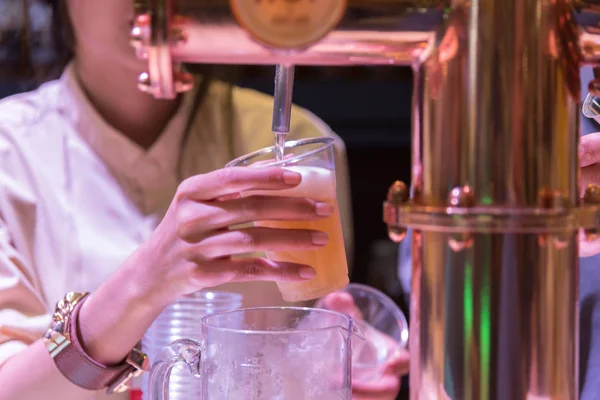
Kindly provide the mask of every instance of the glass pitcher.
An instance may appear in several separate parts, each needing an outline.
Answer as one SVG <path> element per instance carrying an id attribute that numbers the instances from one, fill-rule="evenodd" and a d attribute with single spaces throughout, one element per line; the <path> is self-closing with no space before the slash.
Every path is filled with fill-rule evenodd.
<path id="1" fill-rule="evenodd" d="M 242 294 L 216 291 L 207 291 L 203 290 L 190 294 L 179 299 L 165 308 L 146 332 L 142 340 L 142 348 L 152 363 L 163 348 L 176 340 L 184 338 L 198 339 L 201 333 L 202 319 L 205 315 L 242 308 Z M 187 370 L 184 365 L 173 369 L 170 376 L 171 382 L 169 396 L 171 400 L 186 400 L 190 398 L 199 397 L 199 388 L 193 382 L 189 382 Z M 143 374 L 140 384 L 143 393 L 141 399 L 146 400 L 150 399 L 148 385 L 148 374 Z"/>
<path id="2" fill-rule="evenodd" d="M 229 311 L 204 316 L 201 327 L 200 341 L 189 339 L 178 340 L 163 349 L 154 363 L 150 373 L 151 400 L 168 400 L 169 379 L 172 368 L 180 363 L 185 363 L 198 382 L 202 395 L 199 400 L 318 400 L 351 399 L 351 337 L 362 337 L 353 320 L 347 315 L 328 310 L 296 307 L 265 307 Z"/>

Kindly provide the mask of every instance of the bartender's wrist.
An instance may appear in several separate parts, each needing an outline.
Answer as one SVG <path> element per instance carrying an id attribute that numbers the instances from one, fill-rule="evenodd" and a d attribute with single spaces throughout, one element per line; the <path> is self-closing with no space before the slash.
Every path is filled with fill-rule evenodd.
<path id="1" fill-rule="evenodd" d="M 126 282 L 127 287 L 126 289 L 129 302 L 135 305 L 136 309 L 142 308 L 148 312 L 155 310 L 161 311 L 167 306 L 182 296 L 180 290 L 156 271 L 161 271 L 157 254 L 153 251 L 153 247 L 151 243 L 144 243 L 125 261 L 117 275 L 122 275 Z"/>
<path id="2" fill-rule="evenodd" d="M 56 305 L 52 323 L 45 335 L 43 341 L 58 370 L 72 383 L 84 389 L 92 391 L 106 389 L 107 394 L 126 391 L 131 380 L 147 370 L 149 365 L 147 356 L 136 345 L 128 346 L 125 341 L 113 340 L 108 334 L 103 338 L 108 345 L 115 344 L 117 353 L 121 344 L 130 349 L 125 357 L 115 357 L 120 362 L 105 361 L 111 357 L 101 358 L 97 355 L 93 356 L 93 351 L 85 350 L 97 348 L 88 342 L 86 347 L 82 339 L 83 335 L 79 326 L 81 309 L 91 299 L 88 293 L 69 292 Z M 103 350 L 96 354 L 109 354 L 110 347 L 105 346 Z"/>
<path id="3" fill-rule="evenodd" d="M 95 295 L 90 295 L 90 298 L 81 307 L 78 314 L 78 325 L 77 334 L 80 344 L 83 349 L 91 358 L 104 365 L 115 365 L 120 363 L 124 359 L 138 341 L 121 328 L 110 327 L 114 324 L 111 316 L 106 315 L 115 307 L 105 307 L 103 312 L 99 313 Z M 126 324 L 126 317 L 121 323 Z M 123 331 L 126 335 L 122 335 Z"/>
<path id="4" fill-rule="evenodd" d="M 118 364 L 128 355 L 131 350 L 141 339 L 144 333 L 167 304 L 167 297 L 153 291 L 153 286 L 147 284 L 139 276 L 140 270 L 132 267 L 133 263 L 127 262 L 95 292 L 91 294 L 89 299 L 82 305 L 79 315 L 79 332 L 82 345 L 88 354 L 93 358 L 106 365 Z"/>

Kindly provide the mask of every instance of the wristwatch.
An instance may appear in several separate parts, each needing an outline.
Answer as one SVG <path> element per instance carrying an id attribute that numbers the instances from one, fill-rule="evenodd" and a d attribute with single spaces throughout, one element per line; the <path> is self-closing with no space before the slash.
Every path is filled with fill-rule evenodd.
<path id="1" fill-rule="evenodd" d="M 137 377 L 149 369 L 149 359 L 140 349 L 138 344 L 127 357 L 125 361 L 115 366 L 106 366 L 97 362 L 87 355 L 80 342 L 77 332 L 77 319 L 79 310 L 90 293 L 83 293 L 69 292 L 64 298 L 57 303 L 52 323 L 45 335 L 43 340 L 58 369 L 69 381 L 82 388 L 90 390 L 96 390 L 107 389 L 107 393 L 128 391 L 128 383 L 132 378 Z"/>

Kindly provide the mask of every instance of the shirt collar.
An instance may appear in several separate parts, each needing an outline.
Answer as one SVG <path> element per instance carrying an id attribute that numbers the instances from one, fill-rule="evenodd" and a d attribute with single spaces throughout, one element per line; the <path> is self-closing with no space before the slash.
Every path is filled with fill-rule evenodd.
<path id="1" fill-rule="evenodd" d="M 95 109 L 88 99 L 79 83 L 74 70 L 73 64 L 69 64 L 60 78 L 63 90 L 61 98 L 62 112 L 67 114 L 70 120 L 75 124 L 76 130 L 98 156 L 113 170 L 128 176 L 135 175 L 138 169 L 142 169 L 149 164 L 159 167 L 162 172 L 169 174 L 175 173 L 185 128 L 191 112 L 193 97 L 192 93 L 186 94 L 178 110 L 154 144 L 148 150 L 144 149 L 107 123 Z"/>

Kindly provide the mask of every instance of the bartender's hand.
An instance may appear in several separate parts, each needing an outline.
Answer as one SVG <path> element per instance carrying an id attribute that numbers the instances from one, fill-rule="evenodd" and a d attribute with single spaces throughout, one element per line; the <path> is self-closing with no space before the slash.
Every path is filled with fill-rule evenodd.
<path id="1" fill-rule="evenodd" d="M 395 400 L 399 393 L 401 388 L 401 377 L 409 373 L 409 351 L 402 349 L 393 360 L 387 363 L 384 367 L 382 376 L 378 379 L 367 382 L 363 382 L 353 379 L 353 400 Z M 325 304 L 329 309 L 349 315 L 355 320 L 359 320 L 363 318 L 355 304 L 350 294 L 341 292 L 335 292 L 324 298 Z M 397 346 L 397 342 L 392 339 L 386 337 L 385 340 L 394 350 Z M 375 332 L 383 335 L 381 332 Z"/>
<path id="2" fill-rule="evenodd" d="M 260 191 L 269 192 L 296 187 L 302 179 L 301 174 L 280 168 L 255 168 L 233 167 L 191 177 L 182 183 L 165 217 L 139 253 L 143 259 L 143 275 L 155 289 L 154 293 L 160 293 L 171 301 L 183 295 L 208 287 L 212 287 L 229 282 L 267 280 L 278 281 L 299 281 L 314 278 L 315 272 L 312 266 L 272 261 L 261 258 L 249 258 L 235 259 L 231 256 L 247 253 L 271 251 L 308 250 L 323 247 L 328 240 L 327 233 L 298 229 L 280 229 L 261 227 L 253 227 L 242 229 L 229 229 L 233 226 L 264 220 L 283 220 L 296 221 L 321 219 L 331 215 L 334 209 L 332 205 L 305 198 L 279 197 L 266 195 L 240 196 L 244 191 Z"/>
<path id="3" fill-rule="evenodd" d="M 579 153 L 581 168 L 581 197 L 584 193 L 586 188 L 589 184 L 600 184 L 600 132 L 596 132 L 581 137 L 580 144 Z M 600 240 L 588 241 L 582 233 L 580 239 L 580 256 L 585 257 L 591 256 L 600 253 Z"/>
<path id="4" fill-rule="evenodd" d="M 233 259 L 234 255 L 272 250 L 284 251 L 320 248 L 328 241 L 327 235 L 321 232 L 296 229 L 276 229 L 261 227 L 252 227 L 244 229 L 230 229 L 231 226 L 263 220 L 315 220 L 331 215 L 334 206 L 304 198 L 276 197 L 267 195 L 243 197 L 241 191 L 263 191 L 269 194 L 282 189 L 289 189 L 298 185 L 303 177 L 298 173 L 277 168 L 251 168 L 237 167 L 191 177 L 181 184 L 164 218 L 147 241 L 142 244 L 105 283 L 94 292 L 82 307 L 79 317 L 82 340 L 87 352 L 93 359 L 106 365 L 112 365 L 124 359 L 154 320 L 166 306 L 183 295 L 229 282 L 268 280 L 275 281 L 300 281 L 310 279 L 315 275 L 314 269 L 306 265 L 270 261 L 260 258 Z"/>

